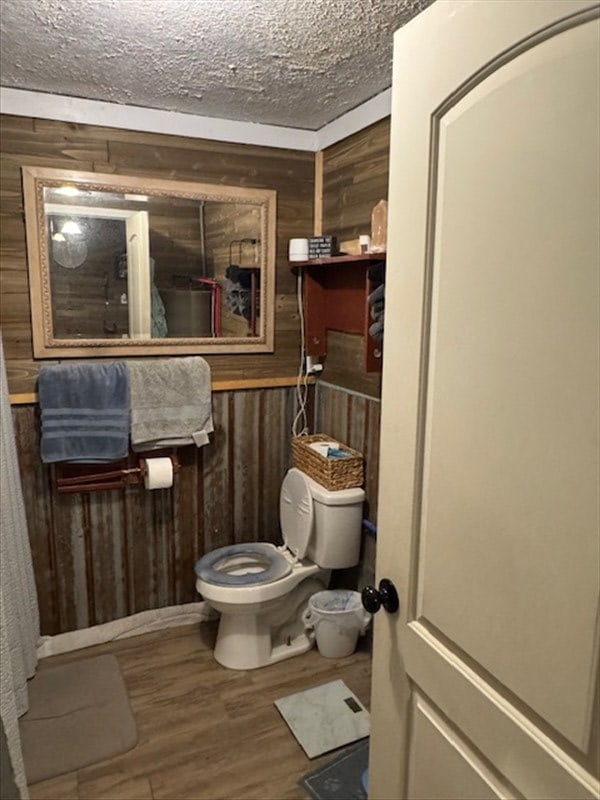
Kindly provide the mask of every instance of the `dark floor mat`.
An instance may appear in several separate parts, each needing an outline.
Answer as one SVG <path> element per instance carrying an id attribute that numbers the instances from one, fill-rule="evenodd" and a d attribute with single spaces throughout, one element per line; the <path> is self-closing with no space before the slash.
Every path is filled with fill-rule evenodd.
<path id="1" fill-rule="evenodd" d="M 314 800 L 367 800 L 367 793 L 363 786 L 363 775 L 368 767 L 369 739 L 367 738 L 357 744 L 344 749 L 334 760 L 301 778 L 300 784 Z"/>

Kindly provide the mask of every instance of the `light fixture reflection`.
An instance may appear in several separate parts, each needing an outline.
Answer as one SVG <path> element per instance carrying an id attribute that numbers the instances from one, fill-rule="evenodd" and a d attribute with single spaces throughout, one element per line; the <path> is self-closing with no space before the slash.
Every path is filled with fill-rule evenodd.
<path id="1" fill-rule="evenodd" d="M 63 224 L 61 228 L 61 233 L 69 235 L 78 235 L 82 233 L 81 227 L 73 220 L 69 220 Z"/>

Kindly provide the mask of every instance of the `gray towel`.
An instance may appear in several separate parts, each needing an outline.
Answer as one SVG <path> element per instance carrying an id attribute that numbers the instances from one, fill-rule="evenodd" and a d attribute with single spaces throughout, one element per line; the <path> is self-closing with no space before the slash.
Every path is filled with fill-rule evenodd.
<path id="1" fill-rule="evenodd" d="M 211 400 L 211 379 L 209 366 L 203 358 L 197 357 L 171 358 L 158 361 L 132 361 L 127 363 L 130 377 L 131 401 L 131 440 L 133 450 L 137 451 L 193 444 L 199 447 L 208 443 L 208 433 L 213 431 Z"/>
<path id="2" fill-rule="evenodd" d="M 123 362 L 91 364 L 42 365 L 39 376 L 38 393 L 41 412 L 41 458 L 44 463 L 64 461 L 88 463 L 99 463 L 115 461 L 126 457 L 129 447 L 129 391 L 127 371 Z"/>

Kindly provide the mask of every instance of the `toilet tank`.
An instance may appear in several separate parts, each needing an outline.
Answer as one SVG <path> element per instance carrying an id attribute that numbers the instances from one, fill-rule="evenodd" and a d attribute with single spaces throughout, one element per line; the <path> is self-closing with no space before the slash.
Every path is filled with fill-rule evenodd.
<path id="1" fill-rule="evenodd" d="M 334 491 L 326 489 L 306 475 L 313 501 L 314 515 L 314 524 L 307 551 L 308 558 L 319 566 L 325 569 L 338 569 L 356 566 L 359 562 L 362 530 L 363 506 L 365 494 L 362 488 L 353 488 Z"/>

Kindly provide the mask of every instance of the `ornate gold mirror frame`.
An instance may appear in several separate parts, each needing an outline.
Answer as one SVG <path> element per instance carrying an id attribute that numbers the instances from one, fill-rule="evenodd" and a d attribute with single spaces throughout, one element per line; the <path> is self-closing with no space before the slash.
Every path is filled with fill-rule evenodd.
<path id="1" fill-rule="evenodd" d="M 23 180 L 34 354 L 35 358 L 46 358 L 142 355 L 201 354 L 273 352 L 274 342 L 276 219 L 276 191 L 129 176 L 71 171 L 28 166 L 23 168 Z M 177 229 L 177 205 L 213 209 L 221 224 L 221 241 L 211 262 L 221 259 L 219 269 L 206 281 L 217 293 L 229 282 L 224 276 L 222 263 L 241 260 L 245 241 L 250 243 L 252 263 L 240 266 L 252 274 L 252 326 L 238 317 L 236 334 L 223 335 L 213 326 L 206 335 L 152 334 L 149 325 L 149 295 L 154 275 L 154 262 L 148 237 L 153 218 L 146 212 L 137 210 L 147 201 L 172 205 L 172 228 Z M 137 291 L 144 299 L 138 310 L 130 310 L 128 332 L 119 334 L 114 322 L 103 326 L 107 336 L 73 335 L 55 330 L 56 313 L 51 267 L 67 276 L 71 303 L 86 303 L 85 283 L 78 284 L 78 276 L 85 272 L 85 249 L 80 242 L 77 250 L 56 249 L 58 239 L 64 244 L 65 237 L 52 226 L 62 207 L 49 200 L 62 193 L 65 215 L 88 222 L 85 204 L 89 203 L 89 218 L 96 222 L 105 218 L 127 220 L 127 241 L 137 240 L 134 258 L 127 243 L 127 259 L 121 277 L 129 291 L 121 294 L 121 303 L 135 305 Z M 248 239 L 235 218 L 238 213 L 253 216 L 255 231 Z M 107 261 L 105 275 L 114 277 L 115 265 Z M 206 268 L 206 244 L 202 234 L 203 260 Z M 217 313 L 213 294 L 211 318 Z M 170 246 L 168 231 L 160 236 Z M 191 273 L 182 277 L 193 283 Z M 142 219 L 140 228 L 137 222 L 129 217 Z"/>

